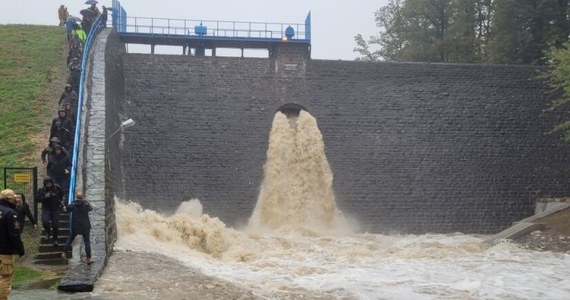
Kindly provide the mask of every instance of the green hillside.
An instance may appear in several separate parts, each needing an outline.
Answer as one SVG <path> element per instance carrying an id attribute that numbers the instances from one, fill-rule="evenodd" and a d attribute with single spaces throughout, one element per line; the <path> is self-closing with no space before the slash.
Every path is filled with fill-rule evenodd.
<path id="1" fill-rule="evenodd" d="M 46 122 L 52 115 L 53 91 L 50 93 L 46 91 L 56 76 L 56 72 L 65 66 L 64 56 L 66 42 L 65 31 L 62 27 L 26 25 L 0 25 L 0 167 L 33 167 L 36 163 L 38 145 L 48 143 L 40 133 L 45 130 Z M 0 177 L 3 180 L 3 171 Z"/>
<path id="2" fill-rule="evenodd" d="M 55 116 L 54 107 L 65 83 L 66 32 L 63 28 L 52 26 L 18 25 L 0 25 L 0 168 L 11 167 L 36 167 L 41 148 L 47 144 L 47 133 L 51 118 Z M 55 274 L 51 271 L 41 270 L 35 270 L 33 263 L 33 256 L 37 254 L 41 230 L 32 230 L 29 226 L 23 236 L 27 256 L 23 261 L 19 261 L 16 266 L 13 289 L 22 289 L 35 282 L 54 278 Z M 4 172 L 0 169 L 0 184 L 3 188 Z"/>

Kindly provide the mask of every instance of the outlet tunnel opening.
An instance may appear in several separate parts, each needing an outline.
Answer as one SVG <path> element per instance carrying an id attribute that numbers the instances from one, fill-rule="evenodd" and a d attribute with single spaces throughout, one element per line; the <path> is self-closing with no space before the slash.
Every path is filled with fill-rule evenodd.
<path id="1" fill-rule="evenodd" d="M 281 106 L 276 110 L 279 111 L 287 116 L 287 118 L 295 118 L 299 116 L 301 110 L 308 112 L 308 110 L 303 106 L 299 104 L 295 103 L 288 103 Z"/>

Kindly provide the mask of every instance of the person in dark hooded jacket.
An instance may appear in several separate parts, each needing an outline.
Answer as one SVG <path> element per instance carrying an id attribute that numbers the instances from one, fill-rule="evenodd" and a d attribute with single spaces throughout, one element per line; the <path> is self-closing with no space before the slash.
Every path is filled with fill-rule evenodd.
<path id="1" fill-rule="evenodd" d="M 42 206 L 41 210 L 42 214 L 41 219 L 43 227 L 46 232 L 48 240 L 53 233 L 53 247 L 58 247 L 59 246 L 57 241 L 59 228 L 59 219 L 63 203 L 64 192 L 55 182 L 52 177 L 46 177 L 43 182 L 43 186 L 37 190 L 36 201 L 41 202 Z"/>
<path id="2" fill-rule="evenodd" d="M 10 189 L 5 189 L 0 192 L 0 299 L 7 299 L 12 288 L 12 283 L 14 271 L 14 266 L 15 262 L 14 258 L 14 254 L 18 254 L 21 258 L 25 253 L 24 246 L 21 239 L 20 230 L 20 226 L 15 209 L 16 205 L 15 193 Z"/>
<path id="3" fill-rule="evenodd" d="M 67 206 L 67 211 L 72 213 L 71 234 L 65 245 L 65 250 L 62 254 L 62 258 L 71 258 L 72 248 L 72 244 L 76 236 L 79 235 L 83 236 L 83 240 L 85 244 L 86 259 L 85 263 L 90 264 L 93 262 L 91 256 L 90 233 L 91 226 L 88 214 L 93 208 L 84 198 L 83 193 L 77 193 L 74 201 Z"/>
<path id="4" fill-rule="evenodd" d="M 45 164 L 47 163 L 48 155 L 53 152 L 56 145 L 58 145 L 62 146 L 62 150 L 67 156 L 68 154 L 66 148 L 61 145 L 61 141 L 56 137 L 51 137 L 50 140 L 48 147 L 44 148 L 41 154 L 41 159 L 43 164 Z"/>
<path id="5" fill-rule="evenodd" d="M 66 111 L 63 107 L 58 110 L 58 116 L 53 119 L 50 130 L 50 139 L 53 137 L 57 137 L 60 139 L 60 143 L 68 150 L 71 151 L 71 150 L 68 144 L 67 145 L 68 141 L 64 141 L 60 135 L 62 130 L 68 132 L 70 139 L 72 139 L 74 131 L 73 124 Z"/>
<path id="6" fill-rule="evenodd" d="M 55 145 L 53 150 L 48 156 L 47 171 L 47 175 L 52 178 L 57 185 L 64 191 L 64 197 L 68 190 L 70 170 L 71 170 L 71 161 L 67 154 L 64 153 L 62 147 L 59 145 Z"/>
<path id="7" fill-rule="evenodd" d="M 77 103 L 77 94 L 72 88 L 71 84 L 67 84 L 64 89 L 64 90 L 61 95 L 58 103 L 66 112 L 66 117 L 69 118 L 71 122 L 71 126 L 73 126 L 73 120 L 75 119 L 75 115 Z"/>

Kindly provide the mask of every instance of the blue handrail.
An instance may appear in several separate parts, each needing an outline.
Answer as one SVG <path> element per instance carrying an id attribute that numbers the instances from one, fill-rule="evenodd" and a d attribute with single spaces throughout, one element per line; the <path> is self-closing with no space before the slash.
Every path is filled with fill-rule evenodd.
<path id="1" fill-rule="evenodd" d="M 104 25 L 101 16 L 98 16 L 91 28 L 84 45 L 82 59 L 80 80 L 78 94 L 77 109 L 75 125 L 74 143 L 73 148 L 69 187 L 68 204 L 74 202 L 77 171 L 77 166 L 79 147 L 81 132 L 81 120 L 84 92 L 84 84 L 87 73 L 87 66 L 89 59 L 89 53 L 96 35 L 100 32 Z M 70 222 L 72 221 L 72 217 L 70 213 Z"/>
<path id="2" fill-rule="evenodd" d="M 305 23 L 276 23 L 248 22 L 209 20 L 178 19 L 135 17 L 127 17 L 127 23 L 117 24 L 116 30 L 120 33 L 131 33 L 157 35 L 209 37 L 214 38 L 220 37 L 225 38 L 245 38 L 281 39 L 284 35 L 285 29 L 290 26 L 295 30 L 295 36 L 292 37 L 293 40 L 309 40 L 310 33 L 305 32 L 307 27 Z M 205 34 L 196 31 L 197 25 L 205 30 Z"/>
<path id="3" fill-rule="evenodd" d="M 208 39 L 213 38 L 260 39 L 273 39 L 278 40 L 283 38 L 286 28 L 290 27 L 294 29 L 294 36 L 290 39 L 302 42 L 310 42 L 311 38 L 311 20 L 309 11 L 304 23 L 279 23 L 257 22 L 229 21 L 218 20 L 186 19 L 153 18 L 147 17 L 128 17 L 126 12 L 118 0 L 113 0 L 113 12 L 118 14 L 113 14 L 113 26 L 116 31 L 121 34 L 138 34 L 156 36 L 158 35 L 195 37 Z M 200 33 L 195 29 L 200 26 Z"/>

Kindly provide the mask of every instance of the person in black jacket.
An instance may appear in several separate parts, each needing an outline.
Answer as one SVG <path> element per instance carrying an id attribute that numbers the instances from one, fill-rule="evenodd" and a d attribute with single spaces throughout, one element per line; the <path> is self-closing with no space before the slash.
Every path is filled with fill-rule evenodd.
<path id="1" fill-rule="evenodd" d="M 102 6 L 101 21 L 102 27 L 106 27 L 107 22 L 108 18 L 108 10 L 104 5 Z"/>
<path id="2" fill-rule="evenodd" d="M 65 108 L 61 106 L 58 111 L 58 116 L 53 119 L 50 129 L 50 139 L 55 136 L 59 138 L 60 142 L 63 146 L 67 146 L 64 141 L 58 135 L 60 130 L 64 130 L 70 133 L 72 137 L 74 132 L 74 126 L 73 122 L 69 117 Z M 59 122 L 59 128 L 57 127 Z M 66 148 L 69 150 L 71 148 Z"/>
<path id="3" fill-rule="evenodd" d="M 63 147 L 56 144 L 52 152 L 48 154 L 47 175 L 53 179 L 56 184 L 63 189 L 64 198 L 67 194 L 69 183 L 69 179 L 71 167 L 71 160 L 67 154 L 63 152 Z"/>
<path id="4" fill-rule="evenodd" d="M 30 210 L 30 208 L 25 199 L 25 195 L 21 193 L 15 193 L 16 201 L 16 211 L 18 216 L 18 220 L 20 224 L 20 233 L 22 233 L 24 229 L 25 219 L 26 215 L 35 229 L 37 228 L 37 224 L 35 219 Z"/>
<path id="5" fill-rule="evenodd" d="M 15 209 L 16 205 L 15 193 L 10 189 L 5 189 L 0 192 L 0 299 L 6 299 L 11 291 L 14 268 L 14 254 L 18 254 L 20 257 L 24 257 L 25 252 L 20 233 L 20 226 Z"/>
<path id="6" fill-rule="evenodd" d="M 48 155 L 55 151 L 54 150 L 54 149 L 56 145 L 60 145 L 62 147 L 62 151 L 67 155 L 69 156 L 67 149 L 61 145 L 61 141 L 56 137 L 51 137 L 50 140 L 48 147 L 44 148 L 41 154 L 41 159 L 43 164 L 46 164 L 47 162 Z"/>
<path id="7" fill-rule="evenodd" d="M 91 226 L 88 214 L 93 208 L 84 198 L 83 193 L 77 193 L 74 201 L 67 206 L 67 210 L 72 214 L 71 230 L 71 234 L 65 245 L 65 249 L 62 254 L 62 258 L 71 258 L 72 249 L 71 245 L 77 235 L 81 235 L 85 244 L 86 259 L 85 263 L 89 264 L 93 263 L 91 256 L 90 233 Z"/>
<path id="8" fill-rule="evenodd" d="M 63 200 L 64 194 L 62 189 L 57 185 L 51 177 L 46 177 L 43 182 L 43 186 L 37 190 L 36 201 L 41 202 L 42 206 L 42 225 L 47 235 L 47 240 L 53 233 L 53 246 L 58 248 L 58 240 L 57 242 L 59 227 L 59 221 L 61 210 L 63 206 Z"/>
<path id="9" fill-rule="evenodd" d="M 70 119 L 72 128 L 73 128 L 73 124 L 75 119 L 75 115 L 77 104 L 77 94 L 72 88 L 71 84 L 67 84 L 64 89 L 61 95 L 58 103 L 66 112 L 66 116 Z"/>

